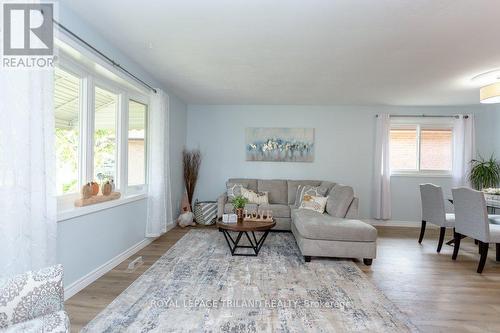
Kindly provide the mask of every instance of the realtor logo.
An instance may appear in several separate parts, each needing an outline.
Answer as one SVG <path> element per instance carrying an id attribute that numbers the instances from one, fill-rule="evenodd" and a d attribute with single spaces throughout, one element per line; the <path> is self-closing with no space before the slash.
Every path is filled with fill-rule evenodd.
<path id="1" fill-rule="evenodd" d="M 12 3 L 3 3 L 3 55 L 1 59 L 1 68 L 17 70 L 20 69 L 50 69 L 54 67 L 54 62 L 56 58 L 54 46 L 54 3 L 25 3 L 16 2 Z"/>
<path id="2" fill-rule="evenodd" d="M 11 3 L 3 4 L 4 42 L 3 48 L 5 56 L 44 56 L 53 55 L 54 40 L 53 35 L 53 4 Z"/>

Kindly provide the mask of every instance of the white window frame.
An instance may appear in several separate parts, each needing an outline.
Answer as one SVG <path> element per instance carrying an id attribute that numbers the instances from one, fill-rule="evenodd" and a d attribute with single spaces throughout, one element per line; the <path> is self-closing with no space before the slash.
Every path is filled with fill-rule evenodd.
<path id="1" fill-rule="evenodd" d="M 140 184 L 128 186 L 127 183 L 127 193 L 143 193 L 147 192 L 148 167 L 149 129 L 149 117 L 150 105 L 149 98 L 143 95 L 135 93 L 131 93 L 126 96 L 126 107 L 127 111 L 124 124 L 126 130 L 124 131 L 125 135 L 124 142 L 125 150 L 127 155 L 125 157 L 128 163 L 128 144 L 129 112 L 128 114 L 129 101 L 134 101 L 146 105 L 145 123 L 144 154 L 145 162 L 144 164 L 145 168 L 144 172 L 145 178 L 145 184 Z M 126 165 L 127 170 L 125 170 L 127 177 L 128 182 L 128 165 Z"/>
<path id="2" fill-rule="evenodd" d="M 122 164 L 127 162 L 121 161 L 123 154 L 123 149 L 121 148 L 122 140 L 122 128 L 121 123 L 123 116 L 123 95 L 126 93 L 122 91 L 117 86 L 100 78 L 94 78 L 92 89 L 92 93 L 93 103 L 95 103 L 95 92 L 96 88 L 100 88 L 116 95 L 117 95 L 117 109 L 115 110 L 116 122 L 115 126 L 116 136 L 116 149 L 115 153 L 116 167 L 116 175 L 114 179 L 116 190 L 121 192 L 127 186 L 122 183 L 123 173 L 120 172 L 122 168 Z M 94 146 L 95 126 L 95 106 L 94 104 L 92 110 L 90 110 L 92 123 L 92 132 L 87 133 L 92 137 L 92 145 L 89 149 L 91 153 L 92 159 L 90 169 L 89 179 L 93 179 L 94 175 L 94 152 L 95 144 Z"/>
<path id="3" fill-rule="evenodd" d="M 396 117 L 391 119 L 391 123 L 390 130 L 414 128 L 416 129 L 417 138 L 416 161 L 416 170 L 391 170 L 391 176 L 424 177 L 452 177 L 454 165 L 453 166 L 454 158 L 454 151 L 453 138 L 452 140 L 451 151 L 452 166 L 451 170 L 420 170 L 421 156 L 421 131 L 428 129 L 448 129 L 452 131 L 452 139 L 455 134 L 453 119 L 450 115 L 450 117 L 442 117 L 414 118 Z"/>
<path id="4" fill-rule="evenodd" d="M 80 79 L 79 102 L 79 135 L 78 158 L 78 169 L 77 192 L 63 194 L 58 196 L 58 202 L 72 202 L 80 195 L 79 190 L 83 185 L 83 179 L 85 179 L 86 171 L 85 154 L 86 156 L 85 147 L 85 142 L 87 135 L 85 128 L 86 128 L 87 116 L 84 111 L 87 97 L 86 94 L 87 77 L 86 73 L 77 66 L 72 65 L 66 61 L 60 61 L 57 67 L 64 71 L 69 73 L 79 78 Z"/>
<path id="5" fill-rule="evenodd" d="M 112 204 L 116 205 L 131 201 L 131 197 L 141 198 L 146 196 L 147 191 L 148 149 L 145 150 L 145 184 L 128 187 L 128 145 L 128 103 L 129 99 L 142 103 L 147 106 L 146 123 L 146 145 L 149 137 L 148 124 L 148 113 L 150 109 L 150 100 L 146 92 L 142 93 L 140 89 L 132 89 L 134 82 L 130 81 L 131 86 L 127 86 L 100 74 L 96 68 L 91 68 L 86 64 L 80 63 L 63 52 L 59 52 L 57 67 L 80 78 L 80 131 L 78 171 L 79 169 L 78 189 L 89 180 L 93 180 L 94 160 L 93 152 L 94 148 L 94 119 L 95 113 L 94 106 L 95 98 L 94 94 L 96 86 L 109 91 L 118 95 L 118 105 L 116 118 L 117 122 L 116 151 L 116 174 L 115 185 L 117 190 L 121 192 L 122 198 Z M 99 210 L 109 206 L 109 202 L 80 208 L 74 208 L 74 201 L 80 197 L 79 189 L 78 192 L 65 194 L 58 196 L 58 212 L 65 217 L 71 218 L 82 214 L 73 212 L 75 210 L 87 213 Z"/>

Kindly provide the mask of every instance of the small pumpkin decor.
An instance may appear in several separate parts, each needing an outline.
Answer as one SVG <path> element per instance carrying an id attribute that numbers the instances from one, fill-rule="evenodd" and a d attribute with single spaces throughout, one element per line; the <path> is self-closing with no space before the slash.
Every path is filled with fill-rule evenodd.
<path id="1" fill-rule="evenodd" d="M 96 182 L 91 182 L 92 194 L 93 195 L 95 196 L 96 195 L 99 193 L 99 184 Z"/>
<path id="2" fill-rule="evenodd" d="M 82 199 L 88 199 L 93 196 L 92 192 L 92 188 L 90 183 L 86 183 L 82 188 L 81 193 Z"/>
<path id="3" fill-rule="evenodd" d="M 102 185 L 102 189 L 101 190 L 103 195 L 106 196 L 110 195 L 112 191 L 112 186 L 108 180 L 106 183 Z"/>

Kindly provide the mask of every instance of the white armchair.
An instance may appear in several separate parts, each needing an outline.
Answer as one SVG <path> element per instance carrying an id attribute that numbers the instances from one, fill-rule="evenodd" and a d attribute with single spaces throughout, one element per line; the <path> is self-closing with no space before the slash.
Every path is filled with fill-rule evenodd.
<path id="1" fill-rule="evenodd" d="M 18 275 L 11 278 L 0 280 L 0 332 L 42 332 L 46 333 L 65 332 L 69 332 L 70 326 L 68 317 L 64 309 L 63 267 L 60 265 L 50 267 L 34 272 L 29 272 Z"/>

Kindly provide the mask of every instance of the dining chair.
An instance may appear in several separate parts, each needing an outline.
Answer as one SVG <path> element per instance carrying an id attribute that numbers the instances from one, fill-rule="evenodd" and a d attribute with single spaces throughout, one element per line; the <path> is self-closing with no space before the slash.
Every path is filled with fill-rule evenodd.
<path id="1" fill-rule="evenodd" d="M 421 243 L 423 239 L 427 223 L 431 223 L 440 227 L 440 232 L 437 250 L 438 254 L 440 252 L 443 244 L 446 228 L 453 228 L 455 225 L 455 214 L 447 214 L 445 210 L 444 199 L 442 188 L 433 184 L 421 184 L 420 189 L 422 208 L 422 221 L 420 234 L 418 242 Z"/>
<path id="2" fill-rule="evenodd" d="M 454 249 L 452 259 L 456 260 L 459 251 L 462 235 L 478 240 L 479 246 L 480 259 L 477 270 L 478 273 L 482 273 L 487 257 L 490 243 L 496 243 L 496 260 L 499 261 L 500 257 L 500 225 L 493 223 L 498 223 L 499 215 L 488 215 L 484 193 L 468 188 L 461 187 L 452 189 L 456 220 L 454 234 Z"/>

